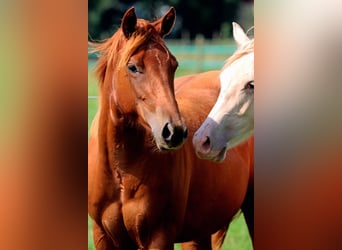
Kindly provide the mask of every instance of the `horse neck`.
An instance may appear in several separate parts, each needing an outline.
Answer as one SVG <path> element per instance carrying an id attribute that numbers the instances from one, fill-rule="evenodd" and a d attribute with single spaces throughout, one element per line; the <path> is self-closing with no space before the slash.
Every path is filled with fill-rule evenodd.
<path id="1" fill-rule="evenodd" d="M 139 123 L 138 115 L 134 112 L 126 114 L 121 109 L 115 102 L 112 95 L 107 94 L 104 96 L 102 91 L 101 98 L 100 108 L 101 106 L 99 136 L 102 137 L 102 143 L 100 146 L 102 151 L 108 150 L 108 159 L 111 163 L 109 164 L 125 163 L 133 161 L 138 161 L 140 157 L 144 154 L 149 144 L 147 142 L 151 136 L 150 131 Z M 101 137 L 99 142 L 101 143 Z"/>
<path id="2" fill-rule="evenodd" d="M 130 84 L 124 84 L 126 80 L 126 74 L 118 69 L 116 60 L 112 64 L 107 65 L 105 75 L 102 83 L 100 87 L 100 111 L 99 134 L 102 133 L 100 141 L 100 151 L 107 152 L 107 158 L 110 166 L 117 165 L 129 165 L 133 162 L 138 162 L 142 157 L 154 152 L 155 147 L 153 143 L 151 131 L 147 124 L 140 119 L 136 109 L 136 97 Z"/>

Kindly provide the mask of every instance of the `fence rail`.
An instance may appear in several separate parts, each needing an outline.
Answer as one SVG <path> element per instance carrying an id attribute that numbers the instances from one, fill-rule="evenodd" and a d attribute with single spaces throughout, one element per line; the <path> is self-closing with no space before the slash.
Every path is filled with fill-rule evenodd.
<path id="1" fill-rule="evenodd" d="M 169 49 L 176 57 L 179 62 L 179 68 L 186 69 L 193 69 L 198 72 L 201 71 L 213 69 L 217 69 L 221 68 L 225 60 L 231 55 L 232 55 L 236 48 L 236 45 L 231 40 L 219 41 L 219 44 L 215 44 L 215 42 L 211 42 L 203 40 L 197 40 L 193 43 L 188 42 L 180 40 L 169 40 L 166 42 Z M 97 57 L 95 53 L 90 53 L 88 59 L 89 57 L 89 66 L 91 67 L 96 61 Z"/>

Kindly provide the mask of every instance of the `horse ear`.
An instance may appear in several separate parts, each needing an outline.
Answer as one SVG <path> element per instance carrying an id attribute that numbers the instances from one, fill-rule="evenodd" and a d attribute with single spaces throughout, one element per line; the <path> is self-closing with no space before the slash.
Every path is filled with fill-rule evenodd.
<path id="1" fill-rule="evenodd" d="M 134 7 L 131 7 L 131 8 L 127 10 L 122 19 L 121 27 L 124 34 L 127 39 L 131 36 L 136 29 L 137 19 Z"/>
<path id="2" fill-rule="evenodd" d="M 171 31 L 175 23 L 176 19 L 176 12 L 174 8 L 172 7 L 171 7 L 164 16 L 154 23 L 156 24 L 158 29 L 161 36 L 162 37 L 163 37 L 169 34 Z"/>
<path id="3" fill-rule="evenodd" d="M 233 27 L 233 35 L 234 39 L 236 42 L 238 47 L 240 47 L 244 44 L 250 41 L 250 40 L 247 36 L 244 31 L 239 24 L 238 24 L 234 22 L 232 23 Z"/>

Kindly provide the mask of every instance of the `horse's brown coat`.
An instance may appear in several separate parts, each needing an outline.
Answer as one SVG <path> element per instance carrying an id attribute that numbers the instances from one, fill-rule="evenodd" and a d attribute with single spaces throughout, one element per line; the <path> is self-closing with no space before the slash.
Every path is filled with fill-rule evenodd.
<path id="1" fill-rule="evenodd" d="M 172 95 L 168 95 L 169 99 L 165 99 L 165 95 L 154 96 L 157 100 L 164 97 L 163 106 L 170 105 L 169 110 L 177 112 L 172 116 L 183 117 L 187 126 L 189 135 L 188 139 L 181 148 L 171 151 L 160 151 L 154 144 L 152 131 L 135 106 L 140 101 L 133 91 L 121 97 L 110 88 L 112 81 L 109 75 L 115 70 L 114 65 L 106 65 L 103 82 L 100 86 L 100 107 L 92 125 L 89 143 L 88 190 L 88 211 L 94 222 L 94 241 L 97 249 L 173 249 L 173 243 L 193 240 L 204 244 L 198 247 L 208 248 L 210 243 L 210 235 L 228 224 L 242 205 L 246 192 L 251 168 L 253 163 L 253 141 L 249 140 L 230 151 L 226 160 L 221 163 L 215 163 L 197 158 L 191 142 L 194 132 L 204 120 L 217 98 L 220 85 L 217 71 L 179 78 L 175 82 L 174 90 L 177 100 L 177 104 Z M 167 86 L 168 81 L 161 81 L 165 86 L 166 91 L 173 91 L 173 86 Z M 123 99 L 126 105 L 124 110 L 114 104 L 122 104 L 118 101 Z M 125 82 L 125 75 L 115 81 Z M 171 80 L 174 74 L 168 74 Z M 129 114 L 123 111 L 129 109 Z M 133 90 L 127 87 L 126 91 Z M 181 122 L 180 118 L 176 121 Z"/>

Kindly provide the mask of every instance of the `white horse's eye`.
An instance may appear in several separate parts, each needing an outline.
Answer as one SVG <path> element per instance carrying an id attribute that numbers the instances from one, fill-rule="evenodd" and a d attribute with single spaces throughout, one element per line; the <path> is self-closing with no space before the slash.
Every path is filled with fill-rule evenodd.
<path id="1" fill-rule="evenodd" d="M 254 89 L 254 80 L 252 81 L 247 82 L 247 83 L 244 88 L 245 89 L 255 90 Z"/>

